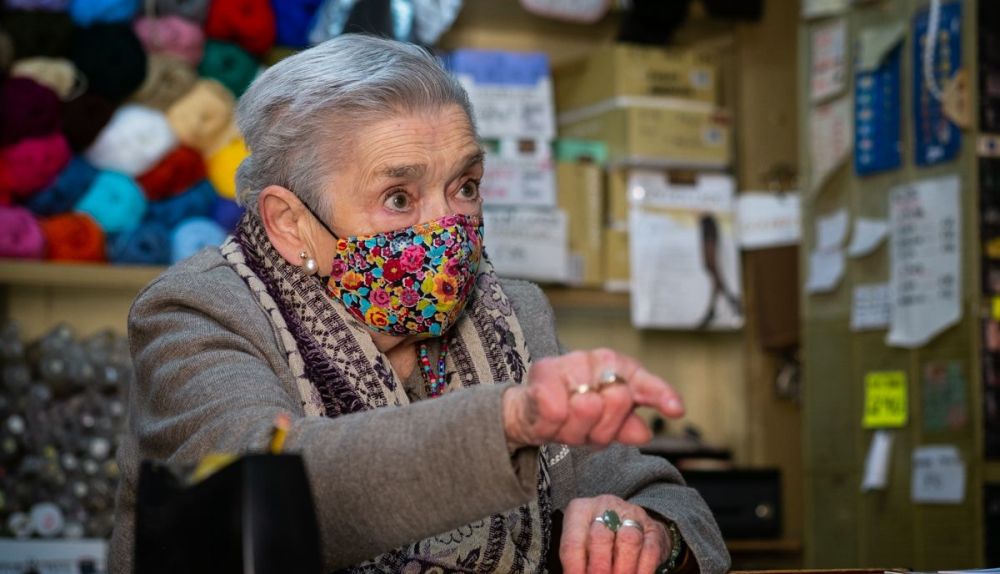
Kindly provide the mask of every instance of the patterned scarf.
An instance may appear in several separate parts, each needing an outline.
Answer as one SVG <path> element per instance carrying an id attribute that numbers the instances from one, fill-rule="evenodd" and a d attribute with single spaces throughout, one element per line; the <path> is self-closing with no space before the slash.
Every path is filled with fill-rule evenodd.
<path id="1" fill-rule="evenodd" d="M 269 316 L 285 350 L 307 416 L 335 416 L 393 405 L 405 405 L 411 402 L 399 377 L 392 370 L 386 357 L 375 346 L 366 327 L 354 320 L 340 303 L 330 298 L 320 281 L 286 262 L 274 249 L 257 217 L 247 213 L 222 247 L 223 255 L 247 284 Z M 544 572 L 549 533 L 549 481 L 544 456 L 540 456 L 540 473 L 537 499 L 510 512 L 494 514 L 454 530 L 385 553 L 344 572 L 403 572 L 410 574 L 447 572 L 506 573 Z M 483 258 L 474 289 L 464 314 L 446 336 L 451 337 L 446 366 L 449 375 L 447 390 L 506 381 L 521 383 L 531 362 L 522 330 L 488 260 Z"/>

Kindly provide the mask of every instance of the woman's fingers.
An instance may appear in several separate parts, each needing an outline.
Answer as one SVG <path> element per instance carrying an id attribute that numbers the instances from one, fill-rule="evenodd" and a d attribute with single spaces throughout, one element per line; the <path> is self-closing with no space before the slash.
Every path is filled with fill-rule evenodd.
<path id="1" fill-rule="evenodd" d="M 600 573 L 628 574 L 653 572 L 667 557 L 668 536 L 664 525 L 651 518 L 644 509 L 612 495 L 571 500 L 565 511 L 562 536 L 559 542 L 559 553 L 563 568 L 567 574 Z M 617 517 L 617 524 L 606 524 L 594 519 L 605 516 L 608 510 Z"/>
<path id="2" fill-rule="evenodd" d="M 612 573 L 617 574 L 634 574 L 647 571 L 638 569 L 640 555 L 644 545 L 644 531 L 636 527 L 623 525 L 619 529 L 615 537 Z"/>

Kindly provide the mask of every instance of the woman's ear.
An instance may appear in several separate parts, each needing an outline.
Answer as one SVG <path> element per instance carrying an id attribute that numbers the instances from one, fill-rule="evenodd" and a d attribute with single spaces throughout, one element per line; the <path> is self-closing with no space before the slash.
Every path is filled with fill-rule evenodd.
<path id="1" fill-rule="evenodd" d="M 262 190 L 258 197 L 258 208 L 261 221 L 272 244 L 280 255 L 291 265 L 301 265 L 303 261 L 301 255 L 304 251 L 307 257 L 315 258 L 317 255 L 314 251 L 308 232 L 307 212 L 299 199 L 289 189 L 273 184 Z"/>

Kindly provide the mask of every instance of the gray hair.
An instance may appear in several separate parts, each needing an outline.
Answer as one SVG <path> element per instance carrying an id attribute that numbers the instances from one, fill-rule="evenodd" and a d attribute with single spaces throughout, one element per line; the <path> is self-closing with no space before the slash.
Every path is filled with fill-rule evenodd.
<path id="1" fill-rule="evenodd" d="M 257 197 L 268 185 L 280 185 L 292 191 L 308 206 L 327 218 L 330 214 L 325 183 L 329 176 L 346 157 L 355 136 L 363 131 L 365 124 L 397 114 L 436 110 L 455 104 L 465 112 L 474 133 L 475 127 L 468 96 L 457 80 L 448 74 L 434 56 L 420 46 L 370 36 L 347 33 L 282 60 L 263 72 L 240 98 L 236 112 L 238 126 L 251 153 L 239 166 L 236 177 L 238 203 L 257 214 Z"/>

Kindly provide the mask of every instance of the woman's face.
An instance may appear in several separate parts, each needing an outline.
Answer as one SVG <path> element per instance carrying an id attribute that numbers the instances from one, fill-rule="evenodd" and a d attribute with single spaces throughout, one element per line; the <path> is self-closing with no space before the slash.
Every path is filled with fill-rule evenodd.
<path id="1" fill-rule="evenodd" d="M 344 163 L 345 167 L 334 173 L 328 188 L 332 210 L 332 228 L 339 237 L 366 235 L 395 230 L 434 220 L 453 213 L 480 215 L 482 202 L 479 192 L 479 183 L 483 174 L 483 152 L 463 111 L 457 106 L 450 106 L 435 112 L 396 115 L 366 127 L 362 133 L 357 134 L 352 152 Z"/>

